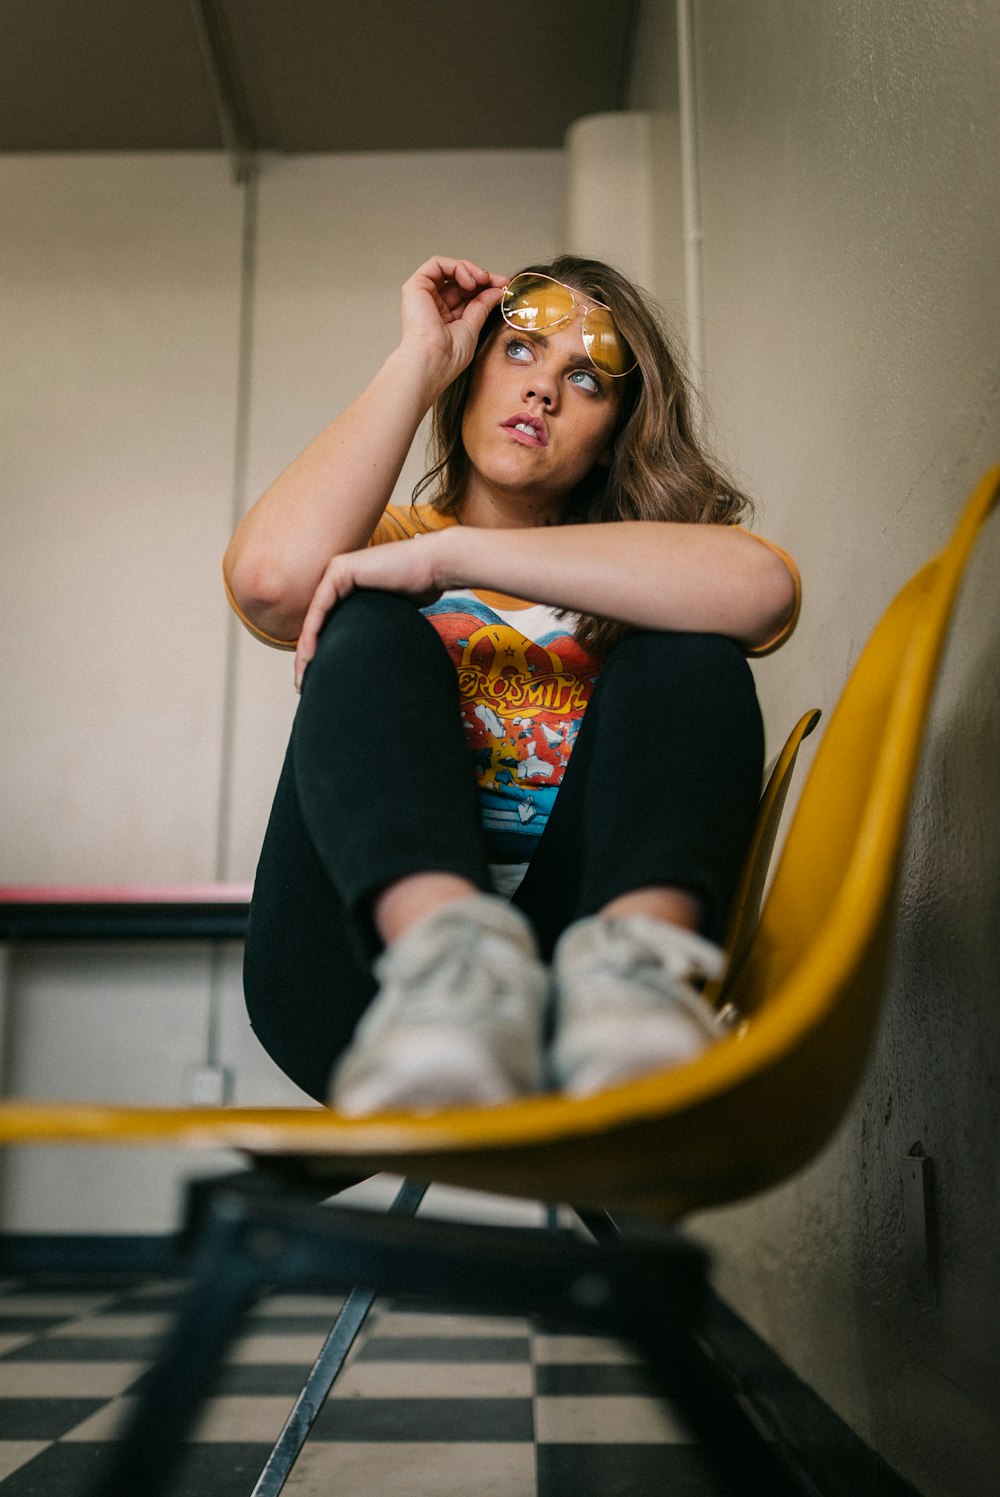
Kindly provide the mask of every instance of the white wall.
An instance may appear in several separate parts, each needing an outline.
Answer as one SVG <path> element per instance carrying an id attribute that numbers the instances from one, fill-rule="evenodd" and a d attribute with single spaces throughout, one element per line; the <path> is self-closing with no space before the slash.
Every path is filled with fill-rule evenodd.
<path id="1" fill-rule="evenodd" d="M 330 156 L 264 160 L 258 185 L 256 232 L 244 240 L 244 191 L 231 185 L 226 159 L 216 155 L 0 157 L 0 322 L 3 326 L 0 591 L 3 693 L 0 882 L 154 882 L 251 878 L 294 704 L 290 657 L 256 644 L 229 620 L 218 568 L 233 516 L 360 387 L 395 340 L 400 281 L 431 252 L 459 252 L 503 271 L 554 252 L 564 189 L 561 151 Z M 7 960 L 4 1084 L 18 1094 L 171 1103 L 187 1100 L 191 1069 L 210 1056 L 232 1072 L 237 1102 L 301 1101 L 252 1039 L 244 1017 L 236 948 L 186 945 L 20 948 Z M 146 1152 L 35 1150 L 12 1155 L 3 1178 L 3 1227 L 10 1232 L 160 1231 L 175 1223 L 175 1179 L 206 1163 Z M 241 284 L 248 291 L 247 358 L 239 362 Z M 404 493 L 423 469 L 417 453 L 404 473 Z M 227 687 L 234 731 L 222 732 Z"/>
<path id="2" fill-rule="evenodd" d="M 225 636 L 220 630 L 215 567 L 232 496 L 241 208 L 221 158 L 208 156 L 98 157 L 0 157 L 3 220 L 0 305 L 4 349 L 0 422 L 3 546 L 0 556 L 3 797 L 2 881 L 196 880 L 211 877 L 220 747 L 219 726 Z"/>
<path id="3" fill-rule="evenodd" d="M 610 263 L 640 285 L 653 287 L 653 147 L 652 115 L 645 111 L 625 111 L 587 116 L 572 123 L 566 135 L 566 229 L 564 237 L 566 250 Z"/>
<path id="4" fill-rule="evenodd" d="M 782 733 L 808 705 L 830 708 L 877 617 L 906 576 L 943 541 L 976 477 L 1000 456 L 1000 289 L 996 240 L 1000 214 L 1000 11 L 986 0 L 959 6 L 937 0 L 901 7 L 884 0 L 844 0 L 836 5 L 695 0 L 707 393 L 723 448 L 762 503 L 760 528 L 796 553 L 805 578 L 805 607 L 796 638 L 759 668 L 758 680 L 772 732 Z M 718 1252 L 717 1283 L 812 1385 L 927 1497 L 976 1497 L 995 1485 L 998 1455 L 996 1326 L 1000 1318 L 995 1232 L 998 1213 L 1000 891 L 1000 685 L 995 594 L 1000 532 L 995 517 L 983 541 L 959 611 L 930 730 L 910 831 L 898 941 L 883 1032 L 863 1093 L 831 1150 L 795 1182 L 744 1208 L 704 1215 L 697 1226 Z M 907 1274 L 902 1187 L 905 1154 L 918 1139 L 934 1162 L 938 1225 L 938 1303 L 924 1304 Z M 648 4 L 645 23 L 664 50 L 675 7 Z M 662 165 L 669 192 L 677 166 L 672 157 Z M 648 105 L 648 67 L 635 100 Z M 662 79 L 667 108 L 675 83 Z"/>

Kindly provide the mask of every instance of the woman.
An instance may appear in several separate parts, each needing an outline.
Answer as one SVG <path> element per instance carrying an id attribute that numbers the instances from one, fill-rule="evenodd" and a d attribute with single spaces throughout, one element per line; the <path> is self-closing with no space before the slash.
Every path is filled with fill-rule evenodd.
<path id="1" fill-rule="evenodd" d="M 296 651 L 296 683 L 303 692 L 257 873 L 244 961 L 248 1006 L 257 1035 L 279 1065 L 307 1092 L 349 1114 L 501 1101 L 550 1086 L 580 1095 L 695 1056 L 720 1036 L 719 1021 L 700 996 L 702 980 L 721 974 L 724 917 L 752 828 L 761 770 L 763 732 L 746 656 L 772 649 L 790 633 L 798 608 L 798 577 L 788 556 L 735 525 L 749 503 L 697 446 L 683 377 L 642 294 L 609 266 L 568 256 L 507 279 L 464 259 L 429 259 L 402 288 L 402 340 L 364 393 L 289 466 L 238 526 L 223 565 L 231 602 L 257 637 Z M 433 407 L 437 460 L 408 508 L 388 504 L 421 418 Z"/>

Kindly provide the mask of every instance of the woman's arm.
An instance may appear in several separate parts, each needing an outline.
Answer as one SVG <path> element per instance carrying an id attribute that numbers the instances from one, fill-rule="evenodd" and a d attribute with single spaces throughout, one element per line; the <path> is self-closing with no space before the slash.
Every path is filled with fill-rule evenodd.
<path id="1" fill-rule="evenodd" d="M 736 527 L 708 524 L 639 521 L 502 531 L 455 527 L 436 536 L 442 589 L 460 585 L 489 588 L 581 613 L 592 613 L 644 629 L 721 633 L 751 650 L 772 637 L 791 612 L 795 599 L 795 582 L 779 555 Z"/>
<path id="2" fill-rule="evenodd" d="M 506 280 L 468 261 L 437 257 L 425 263 L 402 287 L 402 341 L 358 400 L 320 434 L 265 492 L 237 527 L 223 560 L 226 582 L 241 612 L 260 631 L 277 639 L 295 639 L 330 557 L 365 546 L 385 509 L 420 422 L 439 395 L 472 359 L 481 329 Z"/>
<path id="3" fill-rule="evenodd" d="M 417 538 L 333 558 L 317 590 L 304 622 L 296 660 L 297 682 L 313 653 L 320 626 L 328 611 L 357 586 L 399 592 L 421 601 L 456 586 L 489 589 L 581 613 L 593 613 L 641 628 L 719 633 L 732 637 L 750 652 L 770 642 L 790 617 L 796 602 L 796 581 L 779 554 L 736 527 L 707 524 L 659 522 L 617 522 L 601 524 L 509 529 L 454 526 Z"/>

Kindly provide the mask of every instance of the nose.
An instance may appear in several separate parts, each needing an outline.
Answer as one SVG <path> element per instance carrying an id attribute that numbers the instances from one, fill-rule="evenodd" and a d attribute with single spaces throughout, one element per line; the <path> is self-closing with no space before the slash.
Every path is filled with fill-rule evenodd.
<path id="1" fill-rule="evenodd" d="M 522 397 L 526 404 L 533 399 L 538 399 L 550 410 L 557 406 L 559 387 L 554 372 L 550 371 L 545 361 L 541 360 L 528 371 L 522 388 Z"/>

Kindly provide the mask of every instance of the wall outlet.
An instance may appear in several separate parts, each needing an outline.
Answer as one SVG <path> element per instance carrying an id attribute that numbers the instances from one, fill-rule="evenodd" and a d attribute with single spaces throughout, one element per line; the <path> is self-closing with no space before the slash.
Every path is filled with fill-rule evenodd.
<path id="1" fill-rule="evenodd" d="M 232 1073 L 227 1067 L 206 1065 L 198 1065 L 187 1068 L 185 1075 L 185 1096 L 188 1103 L 195 1106 L 211 1107 L 224 1105 L 229 1101 L 232 1094 Z"/>

